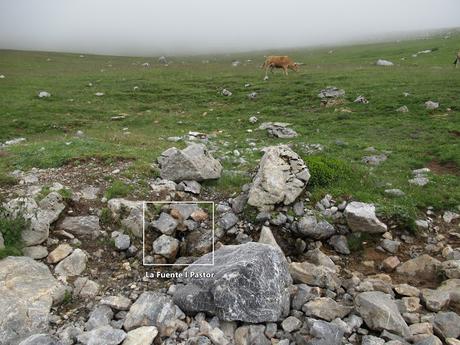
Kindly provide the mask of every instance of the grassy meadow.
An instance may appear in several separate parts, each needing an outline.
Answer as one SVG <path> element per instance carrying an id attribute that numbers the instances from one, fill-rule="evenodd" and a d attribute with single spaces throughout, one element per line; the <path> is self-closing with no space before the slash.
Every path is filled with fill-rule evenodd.
<path id="1" fill-rule="evenodd" d="M 167 67 L 158 63 L 158 58 L 120 57 L 36 52 L 0 51 L 0 73 L 6 77 L 0 80 L 0 142 L 23 136 L 27 141 L 0 151 L 0 182 L 4 187 L 13 182 L 7 175 L 14 170 L 62 166 L 71 160 L 94 156 L 109 160 L 124 158 L 132 159 L 134 163 L 124 177 L 147 179 L 157 174 L 150 166 L 162 151 L 171 146 L 184 147 L 185 142 L 171 143 L 166 137 L 186 135 L 190 130 L 211 134 L 210 143 L 216 150 L 214 157 L 224 157 L 225 174 L 220 180 L 205 184 L 208 189 L 229 196 L 250 180 L 250 173 L 254 171 L 262 153 L 252 149 L 280 143 L 290 144 L 308 163 L 313 177 L 309 189 L 313 194 L 313 201 L 322 198 L 327 192 L 337 198 L 350 198 L 377 203 L 382 214 L 400 219 L 414 219 L 425 207 L 432 206 L 438 210 L 452 209 L 460 204 L 460 70 L 453 67 L 454 54 L 460 49 L 460 33 L 456 32 L 447 39 L 442 35 L 417 40 L 363 45 L 211 56 L 169 57 L 170 63 Z M 298 73 L 292 72 L 286 77 L 278 70 L 264 82 L 264 73 L 259 67 L 267 54 L 288 54 L 296 61 L 304 63 Z M 267 121 L 288 122 L 300 135 L 293 139 L 269 138 L 265 131 L 256 130 L 260 123 Z M 346 104 L 331 108 L 321 107 L 318 92 L 329 85 L 346 90 Z M 408 184 L 412 169 L 431 167 L 430 183 L 423 187 Z M 388 159 L 377 167 L 371 167 L 360 162 L 363 156 L 374 154 L 364 150 L 372 145 L 378 153 L 388 152 Z M 407 195 L 399 198 L 388 197 L 383 191 L 389 188 L 400 188 Z M 322 144 L 324 151 L 310 154 L 305 149 L 305 144 Z M 433 111 L 425 110 L 424 102 L 429 100 L 440 102 L 440 109 Z M 373 64 L 380 58 L 394 61 L 395 67 L 380 67 Z M 366 96 L 370 104 L 357 104 L 352 101 L 359 95 Z M 50 92 L 51 98 L 39 99 L 36 95 L 42 90 Z M 230 98 L 220 95 L 223 87 L 234 93 Z M 404 105 L 410 109 L 409 113 L 397 113 L 396 109 Z M 112 121 L 111 116 L 126 115 L 121 121 Z M 258 117 L 258 123 L 252 124 L 247 120 L 254 115 Z M 427 54 L 411 55 L 427 49 L 435 50 Z M 234 156 L 233 150 L 238 150 L 245 162 Z M 248 94 L 255 91 L 258 97 L 250 101 Z M 231 66 L 234 60 L 242 61 L 238 67 Z M 82 137 L 74 136 L 79 129 L 85 133 Z M 95 96 L 95 92 L 104 92 L 102 97 Z M 141 66 L 146 62 L 151 63 L 149 68 Z"/>

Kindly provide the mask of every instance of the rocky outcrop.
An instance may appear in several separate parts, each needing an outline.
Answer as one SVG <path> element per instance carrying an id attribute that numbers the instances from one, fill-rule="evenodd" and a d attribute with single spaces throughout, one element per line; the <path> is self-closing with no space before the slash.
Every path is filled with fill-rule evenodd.
<path id="1" fill-rule="evenodd" d="M 309 170 L 301 158 L 287 146 L 282 145 L 265 148 L 265 153 L 259 164 L 259 168 L 249 192 L 248 204 L 256 207 L 262 210 L 271 210 L 277 204 L 281 204 L 288 205 L 294 202 L 299 195 L 303 192 L 310 178 Z"/>
<path id="2" fill-rule="evenodd" d="M 183 270 L 189 277 L 184 279 L 185 286 L 179 287 L 174 296 L 174 301 L 183 311 L 194 312 L 204 311 L 218 316 L 221 320 L 232 321 L 236 320 L 254 323 L 270 321 L 278 321 L 289 310 L 289 293 L 288 289 L 292 282 L 288 269 L 288 265 L 284 256 L 279 250 L 269 245 L 251 242 L 246 244 L 224 246 L 215 251 L 214 266 L 191 266 Z M 210 261 L 207 257 L 213 254 L 207 254 L 195 262 L 194 265 Z"/>
<path id="3" fill-rule="evenodd" d="M 158 162 L 160 166 L 160 174 L 162 178 L 178 182 L 185 180 L 202 181 L 210 179 L 216 179 L 221 176 L 222 168 L 221 164 L 208 152 L 204 145 L 198 144 L 193 144 L 182 150 L 180 150 L 174 147 L 164 151 L 158 159 Z"/>
<path id="4" fill-rule="evenodd" d="M 48 331 L 48 326 L 50 309 L 53 304 L 62 300 L 65 291 L 65 287 L 53 277 L 48 268 L 43 264 L 27 257 L 8 257 L 0 261 L 0 304 L 2 307 L 0 310 L 0 338 L 3 345 L 15 345 L 21 340 L 32 334 L 42 333 Z"/>

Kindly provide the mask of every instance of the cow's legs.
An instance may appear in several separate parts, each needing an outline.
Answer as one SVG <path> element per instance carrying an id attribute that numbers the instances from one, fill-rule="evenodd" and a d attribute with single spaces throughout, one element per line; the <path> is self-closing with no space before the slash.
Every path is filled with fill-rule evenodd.
<path id="1" fill-rule="evenodd" d="M 283 66 L 283 68 L 285 76 L 289 75 L 288 74 L 288 68 L 285 66 Z"/>

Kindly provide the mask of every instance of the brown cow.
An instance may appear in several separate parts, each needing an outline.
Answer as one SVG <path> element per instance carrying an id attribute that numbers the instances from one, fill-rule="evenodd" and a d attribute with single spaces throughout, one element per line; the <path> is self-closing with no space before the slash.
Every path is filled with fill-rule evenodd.
<path id="1" fill-rule="evenodd" d="M 272 73 L 274 67 L 275 68 L 282 68 L 284 72 L 285 75 L 288 75 L 288 69 L 290 69 L 297 72 L 298 70 L 298 64 L 293 61 L 292 59 L 287 56 L 268 56 L 262 66 L 265 70 L 267 77 L 268 70 L 269 68 Z"/>
<path id="2" fill-rule="evenodd" d="M 454 62 L 454 65 L 456 65 L 456 69 L 460 64 L 460 50 L 457 54 L 457 56 Z"/>

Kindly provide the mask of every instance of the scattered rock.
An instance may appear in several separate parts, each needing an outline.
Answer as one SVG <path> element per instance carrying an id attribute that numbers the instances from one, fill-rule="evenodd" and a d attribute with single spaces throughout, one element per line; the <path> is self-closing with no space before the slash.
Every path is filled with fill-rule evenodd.
<path id="1" fill-rule="evenodd" d="M 86 268 L 86 264 L 88 259 L 86 254 L 81 249 L 77 248 L 67 257 L 61 261 L 59 263 L 55 268 L 55 273 L 64 277 L 71 276 L 77 276 L 81 274 Z"/>
<path id="2" fill-rule="evenodd" d="M 131 243 L 131 241 L 129 235 L 123 234 L 121 234 L 116 237 L 115 238 L 114 243 L 116 248 L 121 251 L 126 250 L 130 247 Z"/>
<path id="3" fill-rule="evenodd" d="M 230 90 L 224 89 L 223 88 L 222 92 L 221 92 L 223 96 L 227 96 L 228 97 L 232 96 L 232 92 L 228 91 Z"/>
<path id="4" fill-rule="evenodd" d="M 297 230 L 301 235 L 306 237 L 311 238 L 318 240 L 322 239 L 326 239 L 330 237 L 335 234 L 335 228 L 331 224 L 324 220 L 317 222 L 316 217 L 314 216 L 303 216 L 299 221 L 297 225 Z"/>
<path id="5" fill-rule="evenodd" d="M 368 104 L 369 102 L 365 97 L 360 95 L 360 96 L 357 97 L 354 101 L 354 103 Z"/>
<path id="6" fill-rule="evenodd" d="M 336 87 L 328 87 L 324 89 L 319 92 L 318 97 L 322 99 L 327 98 L 339 98 L 345 96 L 345 92 L 343 89 L 339 89 Z"/>
<path id="7" fill-rule="evenodd" d="M 58 228 L 65 231 L 78 236 L 85 236 L 95 238 L 100 235 L 100 231 L 99 218 L 96 216 L 89 215 L 91 216 L 85 216 L 65 217 L 61 223 Z"/>
<path id="8" fill-rule="evenodd" d="M 51 97 L 51 94 L 49 92 L 45 91 L 40 91 L 38 94 L 38 98 L 47 98 Z"/>
<path id="9" fill-rule="evenodd" d="M 156 292 L 143 292 L 141 295 L 131 307 L 126 316 L 123 327 L 127 332 L 142 326 L 156 326 L 161 335 L 167 334 L 168 329 L 176 319 L 176 307 L 169 296 Z"/>
<path id="10" fill-rule="evenodd" d="M 370 292 L 363 292 L 357 295 L 355 299 L 355 305 L 357 310 L 369 328 L 373 330 L 380 331 L 386 330 L 397 334 L 404 337 L 409 336 L 410 332 L 409 328 L 398 310 L 397 306 L 390 296 L 380 291 L 372 291 Z"/>
<path id="11" fill-rule="evenodd" d="M 348 242 L 346 237 L 342 235 L 335 235 L 330 238 L 329 243 L 334 249 L 337 252 L 341 254 L 348 255 L 351 253 L 349 248 L 348 246 Z"/>
<path id="12" fill-rule="evenodd" d="M 441 267 L 441 263 L 437 260 L 426 254 L 422 255 L 417 257 L 409 260 L 401 264 L 396 270 L 399 274 L 411 277 L 415 277 L 422 278 L 430 280 L 437 280 L 438 272 Z"/>
<path id="13" fill-rule="evenodd" d="M 323 319 L 327 321 L 331 321 L 337 318 L 343 318 L 350 313 L 353 309 L 353 307 L 345 306 L 338 303 L 334 300 L 328 297 L 321 297 L 310 301 L 305 304 L 302 309 L 308 317 L 309 316 Z"/>
<path id="14" fill-rule="evenodd" d="M 48 263 L 53 264 L 60 262 L 62 260 L 72 253 L 73 249 L 69 244 L 65 243 L 59 245 L 48 255 L 47 260 Z"/>
<path id="15" fill-rule="evenodd" d="M 163 234 L 157 239 L 153 242 L 153 252 L 156 254 L 161 255 L 168 259 L 174 259 L 176 256 L 178 252 L 179 248 L 179 241 L 173 237 L 166 235 Z"/>
<path id="16" fill-rule="evenodd" d="M 119 345 L 126 337 L 126 333 L 121 330 L 112 328 L 112 327 L 107 325 L 102 327 L 91 330 L 92 331 L 85 332 L 77 337 L 78 341 L 85 345 Z"/>
<path id="17" fill-rule="evenodd" d="M 151 345 L 158 334 L 157 328 L 153 326 L 143 326 L 132 330 L 128 332 L 126 337 L 122 345 Z"/>
<path id="18" fill-rule="evenodd" d="M 53 336 L 46 334 L 36 334 L 31 336 L 19 343 L 19 345 L 60 345 L 62 344 L 59 339 Z"/>
<path id="19" fill-rule="evenodd" d="M 262 210 L 269 210 L 273 209 L 274 205 L 282 203 L 288 205 L 294 202 L 297 197 L 301 194 L 309 180 L 310 176 L 308 169 L 302 159 L 294 152 L 286 146 L 281 145 L 266 148 L 265 153 L 260 162 L 258 170 L 249 192 L 248 204 L 256 207 Z"/>
<path id="20" fill-rule="evenodd" d="M 36 259 L 38 260 L 44 258 L 48 255 L 48 251 L 46 247 L 42 246 L 33 246 L 29 247 L 25 247 L 22 251 L 24 256 L 27 256 L 33 258 L 31 259 Z"/>
<path id="21" fill-rule="evenodd" d="M 425 105 L 426 109 L 431 110 L 435 110 L 439 108 L 439 104 L 440 103 L 436 102 L 430 100 L 430 101 L 425 102 Z"/>
<path id="22" fill-rule="evenodd" d="M 352 202 L 347 205 L 344 212 L 348 225 L 353 232 L 378 233 L 382 233 L 387 231 L 387 226 L 378 219 L 375 214 L 375 207 L 373 204 L 369 204 L 360 202 Z"/>
<path id="23" fill-rule="evenodd" d="M 260 125 L 258 129 L 261 130 L 267 130 L 268 135 L 274 137 L 284 139 L 293 138 L 297 136 L 299 134 L 292 129 L 287 127 L 291 124 L 287 123 L 277 122 L 265 122 Z"/>
<path id="24" fill-rule="evenodd" d="M 113 309 L 118 310 L 125 311 L 129 310 L 129 309 L 132 304 L 131 300 L 129 298 L 122 296 L 106 296 L 108 297 L 103 297 L 100 302 L 101 305 L 106 305 Z"/>
<path id="25" fill-rule="evenodd" d="M 163 152 L 162 154 L 158 159 L 161 171 L 160 172 L 162 178 L 172 180 L 177 182 L 185 180 L 190 180 L 201 181 L 211 179 L 216 179 L 221 176 L 222 168 L 221 164 L 215 159 L 210 154 L 202 144 L 192 144 L 183 150 L 179 150 L 175 148 L 171 148 Z"/>
<path id="26" fill-rule="evenodd" d="M 404 106 L 399 107 L 396 111 L 402 113 L 407 113 L 409 112 L 409 108 L 408 107 L 404 105 Z"/>
<path id="27" fill-rule="evenodd" d="M 281 324 L 283 330 L 289 333 L 291 333 L 301 328 L 302 324 L 302 322 L 297 318 L 293 316 L 290 316 L 284 320 L 283 321 Z"/>
<path id="28" fill-rule="evenodd" d="M 376 166 L 380 165 L 383 162 L 387 160 L 387 156 L 385 154 L 382 154 L 378 155 L 365 156 L 362 158 L 362 162 L 369 165 Z"/>
<path id="29" fill-rule="evenodd" d="M 159 218 L 151 223 L 152 227 L 157 230 L 166 235 L 172 235 L 174 232 L 178 224 L 178 221 L 169 214 L 165 212 L 162 212 Z M 185 216 L 184 219 L 186 219 Z"/>
<path id="30" fill-rule="evenodd" d="M 253 323 L 268 322 L 275 322 L 288 312 L 289 304 L 289 293 L 288 289 L 292 282 L 291 278 L 288 272 L 288 265 L 284 256 L 279 250 L 269 245 L 251 242 L 241 245 L 236 245 L 223 246 L 214 252 L 214 266 L 191 266 L 183 270 L 196 277 L 185 278 L 185 286 L 179 287 L 174 296 L 174 300 L 181 309 L 188 312 L 195 312 L 204 311 L 218 316 L 220 320 L 231 321 L 236 320 Z M 207 263 L 211 254 L 207 254 L 193 264 Z"/>
<path id="31" fill-rule="evenodd" d="M 324 266 L 318 266 L 311 263 L 305 261 L 301 263 L 297 262 L 294 262 L 289 265 L 289 271 L 292 277 L 295 282 L 303 283 L 307 284 L 311 286 L 316 286 L 333 290 L 339 289 L 341 282 L 334 269 Z"/>
<path id="32" fill-rule="evenodd" d="M 376 63 L 377 66 L 393 66 L 394 64 L 393 62 L 386 60 L 382 59 L 378 59 Z"/>
<path id="33" fill-rule="evenodd" d="M 85 299 L 92 299 L 96 297 L 100 289 L 100 285 L 93 281 L 85 277 L 80 277 L 75 280 L 74 285 L 73 296 Z"/>

